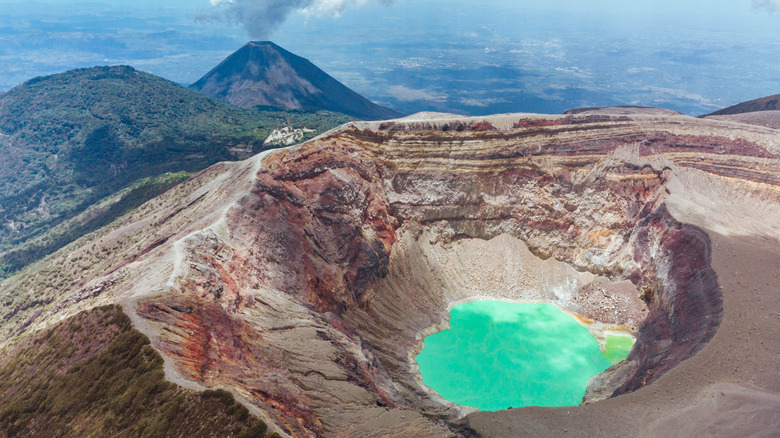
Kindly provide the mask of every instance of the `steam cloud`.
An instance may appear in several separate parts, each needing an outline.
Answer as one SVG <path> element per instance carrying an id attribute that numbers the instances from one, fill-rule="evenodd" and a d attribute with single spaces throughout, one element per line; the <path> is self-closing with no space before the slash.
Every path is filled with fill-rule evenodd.
<path id="1" fill-rule="evenodd" d="M 295 11 L 299 11 L 309 15 L 338 17 L 346 8 L 361 6 L 371 3 L 380 3 L 386 5 L 392 5 L 397 0 L 210 0 L 210 3 L 217 9 L 197 17 L 203 20 L 224 22 L 233 25 L 240 25 L 244 27 L 252 38 L 266 38 Z"/>
<path id="2" fill-rule="evenodd" d="M 780 0 L 752 0 L 753 8 L 757 10 L 757 9 L 761 9 L 769 12 L 770 13 L 774 13 L 780 10 Z"/>

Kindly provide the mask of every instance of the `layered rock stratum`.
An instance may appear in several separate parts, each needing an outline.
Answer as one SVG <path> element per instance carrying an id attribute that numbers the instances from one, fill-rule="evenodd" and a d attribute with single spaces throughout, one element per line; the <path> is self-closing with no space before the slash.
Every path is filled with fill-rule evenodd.
<path id="1" fill-rule="evenodd" d="M 638 339 L 628 358 L 592 380 L 582 406 L 568 410 L 597 412 L 617 397 L 641 392 L 705 348 L 724 320 L 724 296 L 712 263 L 712 236 L 758 239 L 774 249 L 780 240 L 780 137 L 775 129 L 727 121 L 703 120 L 664 112 L 622 109 L 613 113 L 604 108 L 557 116 L 518 114 L 471 118 L 426 113 L 392 121 L 350 123 L 299 146 L 262 154 L 244 162 L 217 164 L 111 225 L 78 241 L 2 284 L 1 298 L 19 297 L 3 308 L 1 330 L 6 345 L 83 310 L 108 303 L 121 303 L 138 329 L 147 335 L 166 361 L 166 377 L 189 388 L 228 388 L 255 414 L 290 436 L 499 436 L 517 418 L 541 411 L 550 418 L 566 414 L 555 410 L 516 409 L 490 416 L 447 403 L 422 384 L 413 359 L 425 335 L 447 326 L 447 309 L 458 302 L 482 298 L 553 303 L 578 317 L 597 337 L 609 330 L 631 330 Z M 768 388 L 762 379 L 755 390 L 772 400 L 780 388 Z M 59 283 L 58 294 L 37 293 L 46 281 Z M 553 431 L 527 423 L 524 433 L 542 435 Z"/>

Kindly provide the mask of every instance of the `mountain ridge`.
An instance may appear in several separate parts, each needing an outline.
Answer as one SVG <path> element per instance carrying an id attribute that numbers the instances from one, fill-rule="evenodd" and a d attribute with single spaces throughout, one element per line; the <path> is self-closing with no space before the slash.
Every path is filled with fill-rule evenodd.
<path id="1" fill-rule="evenodd" d="M 737 115 L 751 112 L 768 111 L 772 111 L 779 110 L 778 106 L 778 102 L 780 102 L 780 94 L 776 94 L 767 96 L 742 102 L 705 115 L 706 116 Z"/>
<path id="2" fill-rule="evenodd" d="M 304 111 L 327 110 L 341 113 L 366 120 L 398 118 L 403 115 L 398 112 L 375 104 L 347 87 L 326 73 L 308 60 L 292 53 L 269 41 L 253 41 L 244 45 L 196 82 L 189 87 L 208 96 L 245 108 L 261 105 L 275 106 L 283 109 Z"/>
<path id="3" fill-rule="evenodd" d="M 780 101 L 780 94 L 776 94 L 742 102 L 699 117 L 720 120 L 724 120 L 776 129 L 780 129 L 780 108 L 777 106 Z"/>
<path id="4" fill-rule="evenodd" d="M 352 119 L 339 114 L 329 113 L 304 114 L 277 110 L 243 109 L 215 100 L 162 78 L 125 66 L 106 66 L 81 69 L 31 79 L 0 96 L 0 247 L 0 279 L 81 235 L 81 230 L 89 231 L 104 224 L 131 206 L 138 205 L 181 179 L 163 177 L 159 185 L 154 178 L 169 172 L 195 172 L 219 161 L 243 159 L 267 147 L 263 143 L 274 128 L 288 126 L 312 128 L 320 132 Z M 112 197 L 125 188 L 141 184 L 111 211 L 110 217 L 100 215 L 49 235 L 54 229 L 107 197 Z M 152 178 L 151 184 L 143 183 L 144 178 Z"/>

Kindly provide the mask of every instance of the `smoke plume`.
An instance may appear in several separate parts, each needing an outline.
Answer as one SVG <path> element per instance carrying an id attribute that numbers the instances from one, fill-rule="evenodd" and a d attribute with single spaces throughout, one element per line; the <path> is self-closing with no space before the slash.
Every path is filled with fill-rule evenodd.
<path id="1" fill-rule="evenodd" d="M 232 25 L 240 25 L 244 27 L 252 38 L 262 39 L 266 38 L 294 12 L 298 11 L 309 15 L 338 17 L 346 8 L 361 6 L 371 3 L 379 3 L 387 5 L 393 4 L 397 0 L 210 0 L 213 10 L 198 17 L 203 20 L 223 22 Z"/>
<path id="2" fill-rule="evenodd" d="M 774 13 L 780 10 L 780 0 L 752 0 L 753 8 L 755 10 L 764 10 L 770 13 Z"/>

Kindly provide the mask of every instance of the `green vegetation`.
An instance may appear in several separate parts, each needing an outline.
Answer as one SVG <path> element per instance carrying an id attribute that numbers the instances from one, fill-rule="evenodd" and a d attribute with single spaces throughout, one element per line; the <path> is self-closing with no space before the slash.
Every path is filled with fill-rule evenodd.
<path id="1" fill-rule="evenodd" d="M 13 337 L 43 314 L 42 307 L 50 308 L 78 291 L 85 283 L 109 271 L 144 251 L 156 242 L 162 242 L 176 229 L 198 219 L 179 209 L 186 206 L 181 202 L 192 195 L 223 171 L 219 165 L 205 170 L 196 178 L 190 178 L 142 205 L 130 211 L 107 225 L 85 235 L 52 254 L 24 268 L 22 275 L 15 275 L 0 282 L 0 314 L 3 322 L 0 326 L 0 339 Z M 91 218 L 98 217 L 117 200 L 120 195 L 102 201 L 74 218 L 53 228 L 51 232 L 57 232 L 61 229 L 88 222 Z M 148 220 L 153 223 L 127 232 L 115 233 L 128 224 Z M 167 208 L 178 206 L 172 210 Z"/>
<path id="2" fill-rule="evenodd" d="M 196 172 L 218 161 L 243 159 L 263 149 L 263 142 L 273 129 L 285 126 L 314 129 L 318 134 L 351 119 L 346 116 L 327 112 L 310 113 L 290 112 L 267 108 L 245 110 L 211 99 L 166 80 L 124 66 L 83 69 L 31 80 L 0 96 L 0 279 L 18 270 L 116 217 L 116 212 L 144 202 L 170 186 L 163 181 L 145 179 L 169 172 Z M 66 227 L 58 233 L 46 235 L 54 227 L 71 219 L 91 206 L 125 188 L 140 184 L 144 187 L 129 194 L 127 199 L 104 217 L 94 217 L 90 225 Z"/>
<path id="3" fill-rule="evenodd" d="M 147 337 L 133 329 L 129 319 L 118 306 L 109 306 L 82 313 L 0 354 L 0 436 L 61 437 L 189 437 L 208 436 L 258 438 L 267 436 L 267 425 L 251 415 L 244 406 L 236 402 L 230 392 L 218 389 L 200 393 L 182 388 L 165 380 L 162 357 L 151 347 Z"/>
<path id="4" fill-rule="evenodd" d="M 0 278 L 34 262 L 68 244 L 76 238 L 98 229 L 104 226 L 150 199 L 159 195 L 190 177 L 193 173 L 185 172 L 168 173 L 155 177 L 145 178 L 92 206 L 82 213 L 71 219 L 65 221 L 48 229 L 41 235 L 26 241 L 4 252 L 0 252 Z"/>

